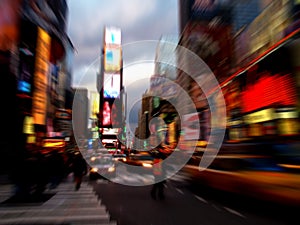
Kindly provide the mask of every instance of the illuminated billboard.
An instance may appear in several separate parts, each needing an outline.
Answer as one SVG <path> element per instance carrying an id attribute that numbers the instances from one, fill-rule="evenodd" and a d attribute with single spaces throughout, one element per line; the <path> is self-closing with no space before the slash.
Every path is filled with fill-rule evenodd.
<path id="1" fill-rule="evenodd" d="M 104 78 L 103 93 L 103 97 L 106 98 L 119 98 L 120 96 L 120 92 L 121 84 L 120 75 L 118 72 L 117 74 L 111 73 L 104 73 Z"/>
<path id="2" fill-rule="evenodd" d="M 117 99 L 112 100 L 106 99 L 105 99 L 103 103 L 102 116 L 102 127 L 111 128 L 118 128 L 121 126 L 122 120 L 122 105 L 121 100 Z"/>
<path id="3" fill-rule="evenodd" d="M 50 55 L 50 49 L 51 37 L 42 29 L 38 27 L 38 32 L 36 52 L 36 58 L 34 78 L 34 88 L 32 106 L 32 112 L 34 119 L 34 124 L 44 125 L 46 124 L 47 102 L 47 98 L 48 76 L 49 63 Z"/>
<path id="4" fill-rule="evenodd" d="M 248 85 L 241 95 L 242 109 L 245 113 L 256 111 L 260 109 L 271 107 L 275 105 L 281 107 L 288 106 L 292 106 L 296 105 L 297 99 L 296 89 L 295 84 L 293 77 L 289 74 L 284 75 L 278 74 L 273 75 L 266 73 L 264 77 L 262 73 L 260 79 L 252 85 Z"/>
<path id="5" fill-rule="evenodd" d="M 122 124 L 122 105 L 123 99 L 121 91 L 122 87 L 122 59 L 121 36 L 121 29 L 114 27 L 105 27 L 104 34 L 104 39 L 103 58 L 101 68 L 101 79 L 99 79 L 100 85 L 103 88 L 100 90 L 100 104 L 99 123 L 102 128 L 120 128 Z"/>
<path id="6" fill-rule="evenodd" d="M 121 29 L 114 27 L 106 27 L 105 30 L 105 45 L 121 45 Z"/>
<path id="7" fill-rule="evenodd" d="M 99 112 L 99 106 L 100 102 L 98 101 L 100 101 L 99 94 L 98 92 L 91 92 L 90 101 L 90 110 L 91 108 L 90 114 L 90 118 L 97 119 L 97 116 Z"/>
<path id="8" fill-rule="evenodd" d="M 199 118 L 199 114 L 197 113 L 193 113 L 189 114 L 183 115 L 183 121 L 182 125 L 183 125 L 184 136 L 184 140 L 198 140 L 200 136 L 200 128 L 199 130 L 200 125 Z"/>
<path id="9" fill-rule="evenodd" d="M 31 94 L 32 88 L 32 76 L 34 72 L 34 55 L 33 51 L 32 51 L 27 48 L 25 48 L 21 47 L 19 50 L 19 72 L 18 87 L 18 91 L 22 93 L 24 93 Z M 25 45 L 25 43 L 21 43 L 21 45 Z"/>
<path id="10" fill-rule="evenodd" d="M 115 48 L 105 47 L 104 52 L 104 70 L 107 71 L 119 71 L 121 68 L 121 48 L 119 47 Z"/>

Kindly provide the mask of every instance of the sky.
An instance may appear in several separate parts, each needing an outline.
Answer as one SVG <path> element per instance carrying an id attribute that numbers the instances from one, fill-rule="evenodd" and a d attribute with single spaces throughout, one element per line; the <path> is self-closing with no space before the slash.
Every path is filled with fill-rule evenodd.
<path id="1" fill-rule="evenodd" d="M 129 86 L 133 87 L 140 91 L 145 88 L 145 85 L 135 85 L 136 80 L 148 77 L 153 74 L 154 66 L 148 60 L 154 60 L 155 54 L 155 42 L 148 41 L 158 41 L 162 35 L 170 34 L 173 35 L 178 35 L 178 0 L 80 0 L 68 0 L 68 5 L 69 9 L 68 16 L 68 26 L 67 28 L 69 36 L 76 50 L 74 57 L 73 74 L 73 87 L 86 87 L 90 90 L 96 90 L 96 73 L 99 72 L 100 64 L 100 59 L 99 57 L 103 43 L 103 36 L 104 26 L 114 26 L 120 28 L 122 33 L 123 58 L 124 68 L 123 76 L 125 89 Z M 143 47 L 140 46 L 142 42 Z"/>

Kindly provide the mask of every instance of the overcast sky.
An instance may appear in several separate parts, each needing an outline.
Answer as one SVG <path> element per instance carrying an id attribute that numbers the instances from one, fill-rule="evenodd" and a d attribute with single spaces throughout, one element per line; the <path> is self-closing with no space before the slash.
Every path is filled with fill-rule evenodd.
<path id="1" fill-rule="evenodd" d="M 178 35 L 178 6 L 177 0 L 68 0 L 69 11 L 68 18 L 68 33 L 77 51 L 74 56 L 73 77 L 73 86 L 88 86 L 89 89 L 96 89 L 95 78 L 97 71 L 99 71 L 100 63 L 99 55 L 102 47 L 104 26 L 115 26 L 120 28 L 122 32 L 122 37 L 124 68 L 124 83 L 125 87 L 138 78 L 149 76 L 153 73 L 153 66 L 150 62 L 141 67 L 142 60 L 154 59 L 156 45 L 152 44 L 143 45 L 146 50 L 141 50 L 140 46 L 136 47 L 141 41 L 152 40 L 158 41 L 161 36 L 167 34 Z"/>

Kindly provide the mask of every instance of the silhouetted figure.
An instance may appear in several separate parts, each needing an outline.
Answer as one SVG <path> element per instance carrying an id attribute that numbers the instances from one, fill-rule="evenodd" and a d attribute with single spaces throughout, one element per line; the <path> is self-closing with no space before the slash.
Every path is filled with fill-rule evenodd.
<path id="1" fill-rule="evenodd" d="M 48 182 L 48 174 L 46 169 L 47 167 L 46 161 L 44 155 L 37 151 L 30 152 L 28 151 L 26 155 L 22 158 L 17 159 L 18 161 L 18 170 L 14 172 L 17 173 L 14 181 L 15 183 L 15 193 L 16 199 L 19 199 L 21 201 L 29 201 L 35 198 L 42 196 Z"/>
<path id="2" fill-rule="evenodd" d="M 156 197 L 158 196 L 161 200 L 165 198 L 164 193 L 164 188 L 165 180 L 164 171 L 162 167 L 162 159 L 156 157 L 154 160 L 153 169 L 153 173 L 155 181 L 155 182 L 152 187 L 151 192 L 151 197 L 154 199 L 158 198 Z"/>
<path id="3" fill-rule="evenodd" d="M 75 183 L 75 190 L 79 190 L 81 185 L 83 176 L 87 173 L 87 165 L 84 159 L 80 153 L 81 152 L 76 152 L 75 155 L 72 167 L 73 167 L 73 171 Z"/>
<path id="4" fill-rule="evenodd" d="M 49 188 L 52 189 L 56 188 L 59 184 L 63 178 L 65 173 L 65 165 L 63 157 L 59 152 L 54 150 L 50 155 L 48 159 L 49 161 L 49 166 L 50 170 L 49 172 L 50 180 L 50 184 Z"/>

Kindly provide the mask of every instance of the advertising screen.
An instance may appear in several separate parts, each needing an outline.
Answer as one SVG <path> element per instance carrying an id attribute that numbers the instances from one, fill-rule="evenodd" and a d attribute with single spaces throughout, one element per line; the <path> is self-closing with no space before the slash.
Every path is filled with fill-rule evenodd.
<path id="1" fill-rule="evenodd" d="M 105 30 L 105 44 L 108 45 L 121 45 L 121 29 L 114 27 L 106 27 Z"/>
<path id="2" fill-rule="evenodd" d="M 99 106 L 100 102 L 99 93 L 97 92 L 91 92 L 90 99 L 90 118 L 97 119 L 97 116 L 99 112 Z"/>
<path id="3" fill-rule="evenodd" d="M 200 136 L 200 132 L 199 128 L 200 124 L 199 119 L 199 114 L 197 113 L 190 113 L 192 114 L 187 114 L 183 116 L 183 123 L 184 136 L 184 140 L 198 140 Z"/>
<path id="4" fill-rule="evenodd" d="M 106 47 L 104 51 L 104 70 L 107 71 L 119 71 L 121 68 L 121 48 L 110 48 Z"/>
<path id="5" fill-rule="evenodd" d="M 293 78 L 290 74 L 282 75 L 281 74 L 271 75 L 266 74 L 265 76 L 261 76 L 259 80 L 253 85 L 248 85 L 242 93 L 241 100 L 243 104 L 242 106 L 243 112 L 251 112 L 260 109 L 274 106 L 274 105 L 283 107 L 286 106 L 294 106 L 297 101 L 297 97 L 295 84 Z"/>
<path id="6" fill-rule="evenodd" d="M 115 74 L 111 73 L 104 73 L 104 79 L 103 92 L 104 98 L 119 98 L 120 96 L 120 90 L 121 86 L 120 75 L 119 73 Z"/>
<path id="7" fill-rule="evenodd" d="M 25 93 L 31 93 L 32 78 L 34 71 L 34 53 L 28 49 L 26 48 L 22 48 L 21 46 L 20 51 L 19 72 L 18 87 L 18 91 Z M 24 45 L 24 43 L 21 44 Z"/>
<path id="8" fill-rule="evenodd" d="M 121 126 L 122 120 L 122 108 L 121 101 L 118 99 L 113 100 L 113 101 L 109 99 L 104 99 L 102 113 L 102 127 L 111 128 L 118 128 Z"/>
<path id="9" fill-rule="evenodd" d="M 38 35 L 36 51 L 35 73 L 34 74 L 34 86 L 35 88 L 33 94 L 32 109 L 32 113 L 34 118 L 35 124 L 44 125 L 46 124 L 47 100 L 48 73 L 49 65 L 50 51 L 51 37 L 43 29 L 39 28 L 38 31 Z"/>

